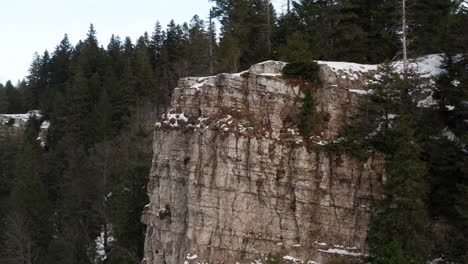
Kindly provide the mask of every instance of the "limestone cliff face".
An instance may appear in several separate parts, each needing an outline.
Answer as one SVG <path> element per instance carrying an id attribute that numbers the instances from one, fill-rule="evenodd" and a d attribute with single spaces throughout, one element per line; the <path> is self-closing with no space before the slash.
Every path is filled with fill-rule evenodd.
<path id="1" fill-rule="evenodd" d="M 7 135 L 17 137 L 23 135 L 28 123 L 29 119 L 33 116 L 38 119 L 42 119 L 42 116 L 40 110 L 32 110 L 24 114 L 0 114 L 0 139 Z M 40 127 L 40 131 L 38 136 L 38 140 L 40 140 L 40 143 L 43 147 L 45 144 L 46 136 L 47 134 L 47 130 L 50 125 L 49 121 L 43 121 Z"/>
<path id="2" fill-rule="evenodd" d="M 285 63 L 270 61 L 252 66 L 249 71 L 238 74 L 224 74 L 203 78 L 186 78 L 181 80 L 172 97 L 172 110 L 156 125 L 153 144 L 154 154 L 148 189 L 150 203 L 145 209 L 142 219 L 147 226 L 144 263 L 253 263 L 265 263 L 266 259 L 275 256 L 285 261 L 311 263 L 323 263 L 340 257 L 353 258 L 367 254 L 366 237 L 372 200 L 379 197 L 383 173 L 383 159 L 375 157 L 365 162 L 359 162 L 345 155 L 331 154 L 306 148 L 293 123 L 303 96 L 298 85 L 283 78 L 280 73 Z M 357 97 L 362 94 L 367 72 L 375 70 L 374 66 L 321 62 L 321 84 L 315 91 L 318 110 L 322 119 L 319 134 L 310 138 L 318 145 L 335 137 L 342 126 L 348 121 Z"/>

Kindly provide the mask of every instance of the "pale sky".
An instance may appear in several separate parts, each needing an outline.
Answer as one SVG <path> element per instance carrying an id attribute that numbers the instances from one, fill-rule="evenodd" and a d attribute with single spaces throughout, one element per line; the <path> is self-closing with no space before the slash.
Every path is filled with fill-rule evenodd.
<path id="1" fill-rule="evenodd" d="M 179 23 L 187 22 L 196 14 L 205 19 L 212 4 L 207 0 L 1 0 L 0 7 L 0 82 L 5 83 L 8 79 L 15 83 L 27 75 L 29 67 L 35 52 L 41 54 L 47 49 L 50 53 L 55 48 L 67 33 L 72 44 L 76 44 L 78 40 L 85 38 L 91 22 L 95 27 L 100 44 L 106 46 L 112 34 L 118 35 L 122 38 L 129 36 L 134 40 L 145 32 L 151 33 L 158 19 L 164 27 L 172 19 Z M 272 0 L 281 13 L 283 0 Z"/>

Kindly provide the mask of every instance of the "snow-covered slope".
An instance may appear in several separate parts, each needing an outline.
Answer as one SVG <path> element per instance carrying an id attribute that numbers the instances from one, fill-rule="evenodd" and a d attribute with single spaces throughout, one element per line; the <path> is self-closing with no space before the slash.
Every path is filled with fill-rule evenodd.
<path id="1" fill-rule="evenodd" d="M 443 62 L 444 58 L 439 54 L 432 54 L 413 59 L 409 61 L 409 68 L 423 77 L 434 77 L 446 71 L 442 67 Z M 342 72 L 351 75 L 358 73 L 369 73 L 377 70 L 379 64 L 363 64 L 344 62 L 322 61 L 315 61 L 321 65 L 326 65 L 336 72 Z M 399 72 L 403 72 L 403 61 L 397 61 L 392 63 L 392 66 L 396 68 L 394 69 Z"/>

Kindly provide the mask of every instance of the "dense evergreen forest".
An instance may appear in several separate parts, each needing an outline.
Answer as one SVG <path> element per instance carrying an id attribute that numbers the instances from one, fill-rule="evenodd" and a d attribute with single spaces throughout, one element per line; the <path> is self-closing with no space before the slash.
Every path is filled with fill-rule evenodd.
<path id="1" fill-rule="evenodd" d="M 401 2 L 397 0 L 305 0 L 285 1 L 288 7 L 286 13 L 278 14 L 269 0 L 212 0 L 214 5 L 206 21 L 195 15 L 190 22 L 179 25 L 172 21 L 165 27 L 156 22 L 154 31 L 134 40 L 112 36 L 106 47 L 99 45 L 94 26 L 90 26 L 87 36 L 74 46 L 65 36 L 55 49 L 34 57 L 27 77 L 19 83 L 0 84 L 0 113 L 22 113 L 35 109 L 41 109 L 42 119 L 51 121 L 45 148 L 39 144 L 37 137 L 41 120 L 31 119 L 22 138 L 7 136 L 0 138 L 0 263 L 141 263 L 145 228 L 140 222 L 141 213 L 147 202 L 146 185 L 151 163 L 152 125 L 169 104 L 171 94 L 179 78 L 245 70 L 252 64 L 271 59 L 300 63 L 322 60 L 345 61 L 361 63 L 380 63 L 401 59 Z M 408 50 L 410 58 L 436 53 L 445 55 L 445 72 L 435 82 L 438 104 L 428 108 L 417 108 L 410 92 L 418 87 L 421 79 L 412 73 L 396 74 L 390 65 L 381 68 L 381 78 L 371 84 L 374 93 L 363 99 L 355 121 L 343 131 L 344 141 L 327 147 L 330 151 L 350 152 L 363 159 L 369 149 L 387 154 L 387 169 L 390 179 L 384 186 L 385 199 L 376 203 L 369 238 L 371 263 L 424 263 L 430 258 L 444 254 L 458 263 L 468 263 L 468 133 L 468 11 L 461 0 L 407 0 Z M 432 223 L 447 223 L 452 228 L 442 240 L 429 230 Z M 310 134 L 313 124 L 305 124 L 310 118 L 304 117 L 300 121 Z M 314 100 L 309 91 L 305 100 Z M 387 118 L 389 113 L 396 115 L 396 119 Z M 378 128 L 378 132 L 372 137 L 367 136 Z"/>

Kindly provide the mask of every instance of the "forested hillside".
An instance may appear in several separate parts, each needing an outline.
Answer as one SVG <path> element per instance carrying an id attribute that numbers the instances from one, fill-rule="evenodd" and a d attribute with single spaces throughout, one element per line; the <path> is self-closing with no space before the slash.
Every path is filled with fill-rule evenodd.
<path id="1" fill-rule="evenodd" d="M 146 190 L 152 155 L 151 145 L 153 124 L 169 106 L 170 97 L 180 78 L 246 70 L 253 64 L 267 60 L 280 60 L 298 65 L 309 64 L 314 60 L 342 61 L 373 64 L 395 61 L 402 58 L 401 0 L 307 0 L 285 1 L 288 7 L 285 13 L 279 14 L 268 0 L 212 0 L 214 5 L 207 20 L 194 16 L 190 22 L 179 25 L 173 21 L 163 27 L 157 21 L 153 32 L 144 34 L 136 40 L 114 36 L 109 40 L 97 40 L 96 33 L 100 25 L 91 25 L 87 35 L 76 44 L 70 43 L 66 34 L 54 50 L 35 55 L 26 78 L 15 85 L 9 81 L 0 85 L 0 114 L 24 113 L 30 110 L 41 109 L 41 120 L 31 119 L 22 138 L 7 135 L 0 138 L 0 263 L 142 263 L 145 228 L 139 217 L 148 201 Z M 385 199 L 377 202 L 369 236 L 371 263 L 423 263 L 444 253 L 446 258 L 459 263 L 468 263 L 468 158 L 467 153 L 468 133 L 468 11 L 463 0 L 407 0 L 408 55 L 410 59 L 429 54 L 441 54 L 444 58 L 444 72 L 429 84 L 433 92 L 433 103 L 419 108 L 413 90 L 421 88 L 421 76 L 414 72 L 396 73 L 390 64 L 380 69 L 379 77 L 368 86 L 374 92 L 363 99 L 355 121 L 342 132 L 343 142 L 323 146 L 330 151 L 352 152 L 360 159 L 370 150 L 387 154 L 387 169 L 390 179 L 384 186 Z M 51 122 L 45 147 L 37 140 L 40 124 L 44 119 Z M 299 120 L 299 126 L 307 128 L 304 137 L 313 133 L 313 123 L 307 115 Z M 313 113 L 313 94 L 306 94 L 304 107 Z M 434 233 L 430 226 L 442 226 L 450 229 Z"/>

